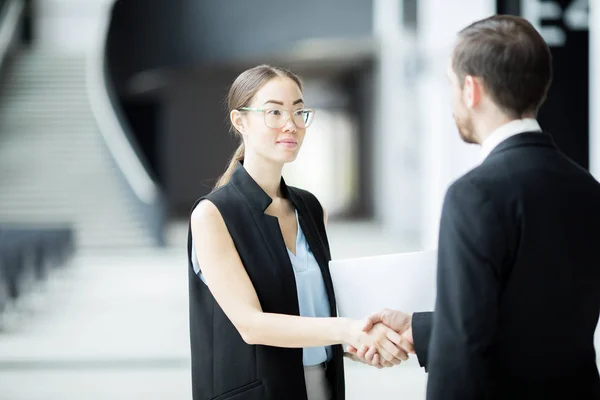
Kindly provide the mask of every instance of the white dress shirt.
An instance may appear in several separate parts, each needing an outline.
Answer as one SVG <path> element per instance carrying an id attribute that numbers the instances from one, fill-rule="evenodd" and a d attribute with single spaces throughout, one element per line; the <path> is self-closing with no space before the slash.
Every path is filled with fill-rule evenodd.
<path id="1" fill-rule="evenodd" d="M 490 153 L 502 142 L 515 135 L 526 132 L 532 132 L 536 131 L 541 132 L 542 130 L 536 119 L 526 118 L 528 119 L 522 119 L 514 120 L 501 126 L 491 133 L 483 142 L 481 146 L 481 161 L 485 160 Z"/>

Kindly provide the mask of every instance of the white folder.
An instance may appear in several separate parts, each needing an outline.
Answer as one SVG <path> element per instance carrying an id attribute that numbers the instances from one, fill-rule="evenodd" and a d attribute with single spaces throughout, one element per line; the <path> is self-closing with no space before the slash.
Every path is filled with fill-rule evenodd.
<path id="1" fill-rule="evenodd" d="M 436 287 L 437 250 L 428 250 L 427 251 L 335 260 L 330 261 L 329 265 L 335 292 L 339 316 L 357 319 L 363 318 L 384 308 L 389 308 L 409 312 L 430 311 L 434 310 Z"/>

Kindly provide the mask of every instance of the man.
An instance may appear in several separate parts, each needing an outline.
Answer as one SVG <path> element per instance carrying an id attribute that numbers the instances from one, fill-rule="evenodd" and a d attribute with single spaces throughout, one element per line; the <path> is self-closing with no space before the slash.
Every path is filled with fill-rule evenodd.
<path id="1" fill-rule="evenodd" d="M 428 370 L 427 400 L 510 399 L 600 399 L 600 384 L 593 341 L 600 310 L 600 184 L 558 150 L 548 133 L 542 132 L 535 118 L 548 90 L 552 76 L 550 51 L 538 32 L 524 19 L 511 16 L 494 16 L 471 24 L 459 33 L 448 73 L 452 88 L 452 104 L 457 127 L 464 142 L 481 144 L 483 161 L 480 165 L 452 184 L 445 197 L 439 234 L 436 312 L 408 314 L 387 310 L 372 316 L 368 325 L 380 321 L 401 332 L 414 345 L 420 364 Z M 366 353 L 362 348 L 357 355 L 368 362 L 378 363 L 374 348 Z"/>

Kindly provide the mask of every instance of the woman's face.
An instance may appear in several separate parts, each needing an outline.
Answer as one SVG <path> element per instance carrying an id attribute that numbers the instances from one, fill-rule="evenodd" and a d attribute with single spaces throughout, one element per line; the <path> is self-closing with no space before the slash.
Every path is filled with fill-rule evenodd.
<path id="1" fill-rule="evenodd" d="M 289 163 L 295 160 L 301 147 L 305 134 L 306 129 L 302 123 L 303 117 L 300 112 L 304 107 L 303 96 L 299 87 L 292 79 L 285 77 L 277 77 L 265 84 L 255 95 L 248 107 L 254 110 L 241 111 L 237 120 L 242 124 L 242 130 L 238 129 L 244 137 L 247 158 L 250 151 L 260 157 L 279 164 Z"/>

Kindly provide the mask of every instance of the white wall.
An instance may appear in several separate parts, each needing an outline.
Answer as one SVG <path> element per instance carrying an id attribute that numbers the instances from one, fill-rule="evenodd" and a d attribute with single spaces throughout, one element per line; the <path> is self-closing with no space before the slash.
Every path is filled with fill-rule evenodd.
<path id="1" fill-rule="evenodd" d="M 419 134 L 414 125 L 416 108 L 415 95 L 408 71 L 411 58 L 415 57 L 415 38 L 401 26 L 402 18 L 402 0 L 374 0 L 374 36 L 378 42 L 378 55 L 375 68 L 374 81 L 374 111 L 375 129 L 373 150 L 374 172 L 375 211 L 376 217 L 382 224 L 384 229 L 398 235 L 416 235 L 419 230 L 419 212 L 420 202 L 418 190 L 419 168 L 417 151 L 420 141 Z"/>
<path id="2" fill-rule="evenodd" d="M 330 216 L 340 213 L 346 212 L 351 205 L 357 192 L 357 131 L 356 124 L 345 111 L 319 109 L 313 124 L 307 129 L 301 151 L 295 161 L 284 166 L 283 174 L 288 184 L 302 188 L 314 194 L 325 208 Z"/>
<path id="3" fill-rule="evenodd" d="M 425 61 L 424 69 L 419 78 L 419 131 L 423 141 L 420 151 L 421 169 L 419 190 L 423 205 L 420 213 L 421 241 L 423 248 L 436 248 L 440 217 L 443 198 L 448 187 L 453 181 L 478 164 L 480 159 L 478 146 L 465 144 L 461 141 L 453 119 L 450 100 L 450 89 L 446 76 L 449 59 L 458 31 L 475 21 L 495 14 L 495 0 L 422 0 L 419 4 L 420 9 L 419 22 L 420 37 L 419 42 Z"/>
<path id="4" fill-rule="evenodd" d="M 109 9 L 114 0 L 44 0 L 35 3 L 36 23 L 35 30 L 37 46 L 66 52 L 79 53 L 85 53 L 91 45 L 96 44 L 103 29 Z"/>
<path id="5" fill-rule="evenodd" d="M 422 248 L 437 248 L 438 223 L 444 195 L 449 183 L 479 163 L 479 148 L 462 143 L 453 121 L 449 96 L 449 88 L 445 75 L 449 57 L 457 32 L 470 23 L 495 13 L 496 0 L 421 0 L 418 5 L 418 36 L 401 27 L 403 0 L 374 0 L 374 35 L 379 42 L 379 56 L 375 71 L 375 104 L 374 183 L 376 216 L 386 230 L 398 235 L 418 237 Z"/>
<path id="6" fill-rule="evenodd" d="M 590 50 L 590 77 L 589 75 L 590 84 L 589 88 L 590 94 L 590 108 L 589 112 L 590 120 L 590 129 L 589 133 L 590 141 L 590 172 L 600 181 L 600 2 L 596 1 L 590 1 L 590 22 L 589 26 Z"/>

